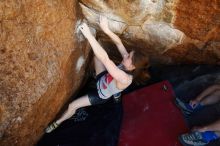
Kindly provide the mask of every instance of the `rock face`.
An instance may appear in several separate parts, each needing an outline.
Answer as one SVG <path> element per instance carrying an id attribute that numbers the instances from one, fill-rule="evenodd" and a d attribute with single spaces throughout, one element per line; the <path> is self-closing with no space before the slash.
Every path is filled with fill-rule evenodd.
<path id="1" fill-rule="evenodd" d="M 91 26 L 99 30 L 97 23 L 100 14 L 108 17 L 110 21 L 109 25 L 112 30 L 119 34 L 128 48 L 146 53 L 149 57 L 152 64 L 159 64 L 200 63 L 214 64 L 220 61 L 220 4 L 219 0 L 123 0 L 81 0 L 80 4 L 74 0 L 24 0 L 20 1 L 16 0 L 2 0 L 0 3 L 0 113 L 0 145 L 12 145 L 27 146 L 34 145 L 43 133 L 43 130 L 47 125 L 56 115 L 71 94 L 76 92 L 84 77 L 86 65 L 86 61 L 88 61 L 89 45 L 79 33 L 77 27 L 81 22 L 84 15 Z M 112 47 L 109 38 L 99 32 L 98 35 L 101 39 L 106 47 Z M 110 53 L 115 54 L 114 49 L 110 49 Z"/>
<path id="2" fill-rule="evenodd" d="M 110 22 L 109 23 L 111 29 L 122 37 L 127 45 L 136 49 L 138 43 L 138 51 L 143 51 L 147 53 L 151 59 L 152 63 L 167 64 L 187 63 L 214 64 L 219 61 L 220 57 L 220 2 L 215 0 L 214 1 L 202 0 L 131 0 L 110 0 L 106 1 L 96 0 L 81 0 L 81 5 L 84 15 L 93 26 L 98 28 L 97 25 L 99 15 L 104 15 L 109 18 Z"/>
<path id="3" fill-rule="evenodd" d="M 73 92 L 77 90 L 83 79 L 85 70 L 85 63 L 89 53 L 88 45 L 82 36 L 78 35 L 76 28 L 80 21 L 81 16 L 77 1 L 69 0 L 31 0 L 23 1 L 11 0 L 9 1 L 0 1 L 0 88 L 0 145 L 5 146 L 13 145 L 28 146 L 34 145 L 43 133 L 44 128 L 56 115 L 62 106 L 67 100 Z"/>

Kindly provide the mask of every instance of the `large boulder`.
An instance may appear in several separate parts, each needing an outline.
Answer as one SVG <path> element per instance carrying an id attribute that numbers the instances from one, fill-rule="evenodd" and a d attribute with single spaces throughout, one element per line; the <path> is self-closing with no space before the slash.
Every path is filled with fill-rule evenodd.
<path id="1" fill-rule="evenodd" d="M 80 19 L 82 15 L 78 9 L 79 7 L 77 2 L 73 0 L 30 0 L 24 1 L 8 0 L 0 2 L 0 91 L 0 145 L 5 146 L 29 146 L 34 145 L 43 133 L 44 129 L 47 125 L 56 115 L 63 105 L 68 99 L 79 87 L 84 77 L 85 71 L 85 63 L 89 52 L 88 45 L 83 37 L 78 32 L 77 27 L 81 20 Z"/>
<path id="2" fill-rule="evenodd" d="M 0 3 L 0 113 L 0 144 L 5 146 L 10 145 L 27 146 L 34 145 L 43 133 L 44 129 L 50 121 L 54 119 L 56 115 L 69 97 L 79 89 L 80 85 L 86 77 L 85 75 L 88 58 L 90 50 L 88 44 L 79 32 L 77 27 L 82 21 L 86 21 L 94 28 L 98 31 L 97 35 L 106 48 L 114 47 L 107 36 L 100 32 L 98 25 L 99 15 L 104 15 L 109 18 L 109 22 L 110 28 L 122 38 L 127 48 L 142 52 L 148 55 L 152 64 L 178 64 L 182 63 L 186 64 L 215 64 L 219 62 L 220 58 L 220 2 L 217 0 L 125 0 L 80 0 L 80 2 L 73 0 L 2 0 Z M 118 58 L 115 49 L 107 49 L 115 61 Z M 81 20 L 84 16 L 87 20 Z"/>
<path id="3" fill-rule="evenodd" d="M 152 63 L 161 64 L 193 63 L 202 64 L 214 64 L 220 61 L 220 1 L 198 0 L 131 0 L 110 0 L 106 1 L 100 0 L 81 0 L 81 7 L 85 16 L 92 25 L 98 29 L 97 24 L 99 19 L 99 15 L 103 15 L 109 18 L 109 22 L 110 28 L 121 36 L 127 45 L 147 53 L 150 58 Z"/>

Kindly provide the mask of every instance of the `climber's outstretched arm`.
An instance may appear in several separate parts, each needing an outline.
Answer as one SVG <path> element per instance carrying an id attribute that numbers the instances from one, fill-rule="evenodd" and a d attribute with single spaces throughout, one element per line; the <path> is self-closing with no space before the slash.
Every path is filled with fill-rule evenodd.
<path id="1" fill-rule="evenodd" d="M 108 19 L 106 17 L 102 16 L 100 16 L 100 26 L 103 31 L 107 34 L 116 45 L 119 51 L 123 58 L 128 56 L 129 55 L 120 38 L 114 33 L 109 29 L 108 24 Z"/>
<path id="2" fill-rule="evenodd" d="M 122 84 L 130 84 L 130 83 L 132 80 L 130 76 L 131 75 L 129 75 L 117 67 L 114 63 L 109 57 L 107 53 L 98 42 L 95 38 L 90 31 L 90 30 L 87 24 L 86 25 L 85 23 L 80 26 L 80 29 L 85 37 L 86 37 L 90 44 L 96 57 L 102 62 L 109 73 L 113 78 Z"/>

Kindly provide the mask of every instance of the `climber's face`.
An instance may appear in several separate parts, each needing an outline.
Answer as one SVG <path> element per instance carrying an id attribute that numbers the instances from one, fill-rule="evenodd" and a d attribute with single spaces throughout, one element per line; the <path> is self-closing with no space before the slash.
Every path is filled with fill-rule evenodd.
<path id="1" fill-rule="evenodd" d="M 132 61 L 134 53 L 134 51 L 131 51 L 129 54 L 129 55 L 124 56 L 123 59 L 122 63 L 124 66 L 126 70 L 131 71 L 135 69 L 135 66 L 134 66 Z"/>

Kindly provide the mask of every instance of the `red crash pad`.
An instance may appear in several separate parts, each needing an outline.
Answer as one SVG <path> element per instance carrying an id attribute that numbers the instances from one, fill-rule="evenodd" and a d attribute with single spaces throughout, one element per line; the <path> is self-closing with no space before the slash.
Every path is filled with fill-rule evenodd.
<path id="1" fill-rule="evenodd" d="M 168 81 L 164 81 L 138 90 L 123 96 L 123 108 L 124 112 L 122 124 L 122 128 L 120 133 L 120 137 L 118 146 L 181 146 L 178 140 L 178 136 L 182 133 L 188 131 L 185 125 L 184 120 L 179 110 L 178 110 L 173 102 L 175 96 L 171 85 Z"/>

